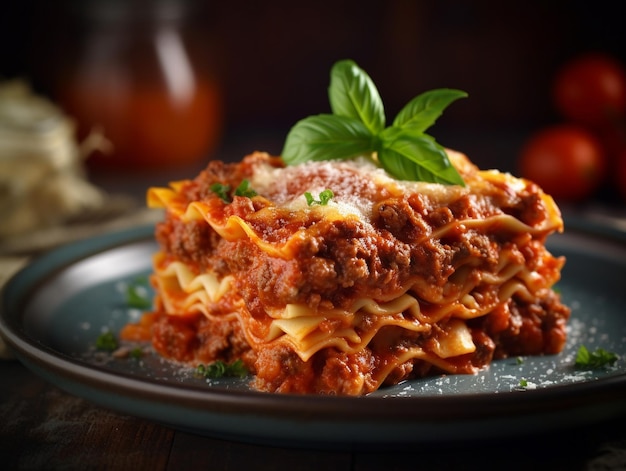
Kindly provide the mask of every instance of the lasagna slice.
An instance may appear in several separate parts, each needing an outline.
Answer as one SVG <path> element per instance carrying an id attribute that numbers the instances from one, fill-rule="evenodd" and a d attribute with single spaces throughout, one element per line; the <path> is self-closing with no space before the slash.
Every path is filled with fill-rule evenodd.
<path id="1" fill-rule="evenodd" d="M 150 207 L 165 208 L 165 219 L 155 227 L 160 250 L 155 254 L 152 281 L 156 294 L 154 311 L 147 314 L 140 325 L 128 325 L 121 335 L 128 340 L 149 337 L 156 351 L 164 357 L 190 364 L 243 361 L 252 374 L 252 387 L 267 392 L 364 395 L 386 385 L 435 373 L 470 374 L 488 366 L 492 360 L 519 355 L 557 354 L 564 348 L 569 311 L 552 288 L 565 261 L 550 254 L 544 244 L 548 235 L 564 228 L 560 213 L 552 198 L 531 182 L 494 170 L 480 171 L 462 154 L 447 150 L 450 160 L 467 184 L 463 186 L 394 180 L 368 159 L 314 162 L 287 167 L 280 158 L 257 152 L 236 163 L 211 162 L 195 179 L 171 183 L 169 188 L 150 188 L 147 199 Z"/>

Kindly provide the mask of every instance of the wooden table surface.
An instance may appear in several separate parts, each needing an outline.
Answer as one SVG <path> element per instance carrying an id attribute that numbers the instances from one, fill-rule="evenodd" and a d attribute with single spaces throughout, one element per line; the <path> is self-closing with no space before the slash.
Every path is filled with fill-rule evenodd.
<path id="1" fill-rule="evenodd" d="M 32 373 L 16 360 L 2 360 L 0 367 L 0 469 L 97 469 L 170 470 L 193 469 L 230 470 L 246 469 L 263 470 L 347 470 L 354 471 L 377 470 L 515 470 L 626 470 L 626 429 L 624 417 L 617 417 L 610 423 L 548 435 L 541 434 L 504 441 L 424 444 L 394 450 L 369 448 L 303 449 L 235 442 L 183 432 L 157 423 L 107 410 L 61 390 Z"/>

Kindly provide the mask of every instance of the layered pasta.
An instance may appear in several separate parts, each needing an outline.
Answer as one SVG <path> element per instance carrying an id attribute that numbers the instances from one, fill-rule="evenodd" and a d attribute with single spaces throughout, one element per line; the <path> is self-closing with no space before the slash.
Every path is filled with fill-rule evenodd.
<path id="1" fill-rule="evenodd" d="M 463 154 L 448 150 L 448 157 L 465 181 L 465 186 L 403 181 L 393 179 L 369 159 L 313 162 L 287 167 L 280 158 L 257 152 L 236 163 L 211 162 L 195 179 L 173 182 L 166 188 L 151 188 L 147 196 L 149 207 L 165 208 L 165 219 L 155 227 L 159 250 L 154 256 L 152 282 L 156 293 L 154 310 L 138 326 L 128 325 L 122 336 L 132 339 L 149 337 L 156 351 L 164 357 L 189 364 L 242 360 L 252 374 L 251 387 L 268 392 L 362 395 L 408 379 L 433 374 L 472 374 L 488 366 L 495 359 L 521 355 L 557 354 L 564 348 L 569 311 L 552 287 L 559 280 L 564 258 L 554 256 L 544 247 L 547 236 L 564 228 L 556 203 L 534 183 L 494 170 L 479 170 Z M 317 196 L 333 195 L 325 201 Z"/>

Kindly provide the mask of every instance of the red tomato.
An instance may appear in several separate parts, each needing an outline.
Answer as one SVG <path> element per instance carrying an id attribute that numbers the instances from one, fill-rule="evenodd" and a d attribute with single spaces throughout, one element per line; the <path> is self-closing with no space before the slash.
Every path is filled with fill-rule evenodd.
<path id="1" fill-rule="evenodd" d="M 625 114 L 626 108 L 626 68 L 617 60 L 607 55 L 597 54 L 587 54 L 574 59 L 563 66 L 555 77 L 552 93 L 554 104 L 564 118 L 588 125 L 595 126 L 601 126 L 608 123 Z"/>
<path id="2" fill-rule="evenodd" d="M 606 157 L 599 142 L 590 132 L 577 125 L 564 124 L 547 128 L 539 132 L 530 138 L 522 150 L 519 161 L 520 171 L 522 176 L 537 183 L 544 191 L 558 200 L 579 201 L 590 196 L 602 182 L 606 171 Z"/>

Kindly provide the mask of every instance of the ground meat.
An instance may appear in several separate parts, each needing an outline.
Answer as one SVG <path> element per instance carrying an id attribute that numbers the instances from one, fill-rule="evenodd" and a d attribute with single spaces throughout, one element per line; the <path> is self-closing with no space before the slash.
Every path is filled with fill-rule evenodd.
<path id="1" fill-rule="evenodd" d="M 208 225 L 202 221 L 190 221 L 183 223 L 180 219 L 174 218 L 166 218 L 165 222 L 157 223 L 155 231 L 155 238 L 165 252 L 170 254 L 181 261 L 204 270 L 208 267 L 210 262 L 211 270 L 220 272 L 227 268 L 222 263 L 211 263 L 210 256 L 215 248 L 221 243 L 221 239 L 217 233 Z"/>
<path id="2" fill-rule="evenodd" d="M 533 303 L 528 303 L 515 298 L 485 317 L 474 320 L 494 340 L 496 347 L 494 358 L 501 358 L 509 356 L 524 355 L 553 354 L 559 353 L 563 349 L 566 339 L 566 323 L 570 314 L 570 310 L 560 302 L 559 296 L 552 292 L 545 298 Z"/>
<path id="3" fill-rule="evenodd" d="M 267 348 L 260 351 L 255 363 L 255 367 L 257 374 L 254 380 L 254 384 L 256 388 L 264 391 L 268 391 L 290 393 L 304 393 L 310 391 L 315 378 L 316 372 L 314 368 L 313 362 L 304 362 L 298 357 L 294 351 L 281 345 L 271 348 Z"/>
<path id="4" fill-rule="evenodd" d="M 218 323 L 199 313 L 159 313 L 152 326 L 154 348 L 165 357 L 191 362 L 231 361 L 240 357 L 256 376 L 253 385 L 263 391 L 360 395 L 375 390 L 381 381 L 390 384 L 432 373 L 448 365 L 450 372 L 470 373 L 489 364 L 493 358 L 559 352 L 565 344 L 565 324 L 570 312 L 549 289 L 558 278 L 563 261 L 545 251 L 545 237 L 560 224 L 557 218 L 551 230 L 519 231 L 520 224 L 511 224 L 509 215 L 532 227 L 548 219 L 550 206 L 534 184 L 480 175 L 470 168 L 465 175 L 469 190 L 458 186 L 451 190 L 399 183 L 381 185 L 377 177 L 354 170 L 334 170 L 332 163 L 293 170 L 298 178 L 274 184 L 266 179 L 282 162 L 257 153 L 238 164 L 211 163 L 196 179 L 177 186 L 173 209 L 168 207 L 165 221 L 157 225 L 156 236 L 166 261 L 181 260 L 195 273 L 210 272 L 220 280 L 232 274 L 231 299 L 207 303 L 212 316 L 226 315 Z M 323 347 L 304 362 L 297 353 L 288 336 L 262 340 L 275 325 L 269 316 L 293 303 L 308 305 L 311 310 L 351 309 L 355 301 L 364 297 L 383 304 L 406 293 L 418 300 L 419 314 L 411 310 L 381 314 L 350 313 L 345 324 L 330 315 L 320 325 L 312 324 L 317 340 L 342 328 L 354 328 L 355 335 L 373 339 L 356 350 L 342 351 L 338 344 Z M 434 362 L 424 359 L 438 351 L 438 334 L 450 316 L 471 317 L 467 303 L 490 313 L 466 321 L 476 350 Z M 293 201 L 313 182 L 321 187 L 330 187 L 345 199 L 340 204 L 354 204 L 358 212 L 337 216 L 346 207 L 303 208 Z M 533 286 L 503 303 L 499 299 L 508 276 L 518 277 L 511 282 L 523 285 L 528 272 L 535 272 L 546 284 L 536 292 Z M 235 188 L 254 174 L 254 166 L 262 161 L 268 174 L 256 181 L 265 188 L 264 194 L 248 197 L 235 195 Z M 204 210 L 199 220 L 182 220 L 180 215 L 191 201 Z M 415 318 L 428 328 L 411 330 L 405 323 Z M 394 321 L 373 333 L 382 314 Z M 214 191 L 217 182 L 225 194 Z M 241 322 L 245 323 L 249 336 L 245 336 Z M 303 350 L 316 343 L 303 342 Z M 236 310 L 240 316 L 226 316 Z"/>
<path id="5" fill-rule="evenodd" d="M 195 315 L 175 316 L 160 315 L 154 322 L 152 326 L 152 342 L 156 351 L 164 357 L 193 364 L 204 363 L 210 363 L 219 360 L 229 363 L 239 358 L 243 359 L 247 366 L 252 367 L 255 359 L 255 355 L 246 339 L 238 319 L 234 318 L 220 322 L 212 322 L 200 313 Z"/>
<path id="6" fill-rule="evenodd" d="M 348 354 L 331 348 L 322 350 L 307 362 L 302 361 L 292 350 L 281 346 L 263 350 L 257 359 L 255 367 L 258 372 L 253 384 L 259 390 L 287 393 L 300 393 L 314 391 L 319 394 L 338 395 L 360 395 L 369 393 L 376 389 L 378 384 L 374 377 L 377 365 L 374 357 L 368 349 L 352 354 Z"/>

